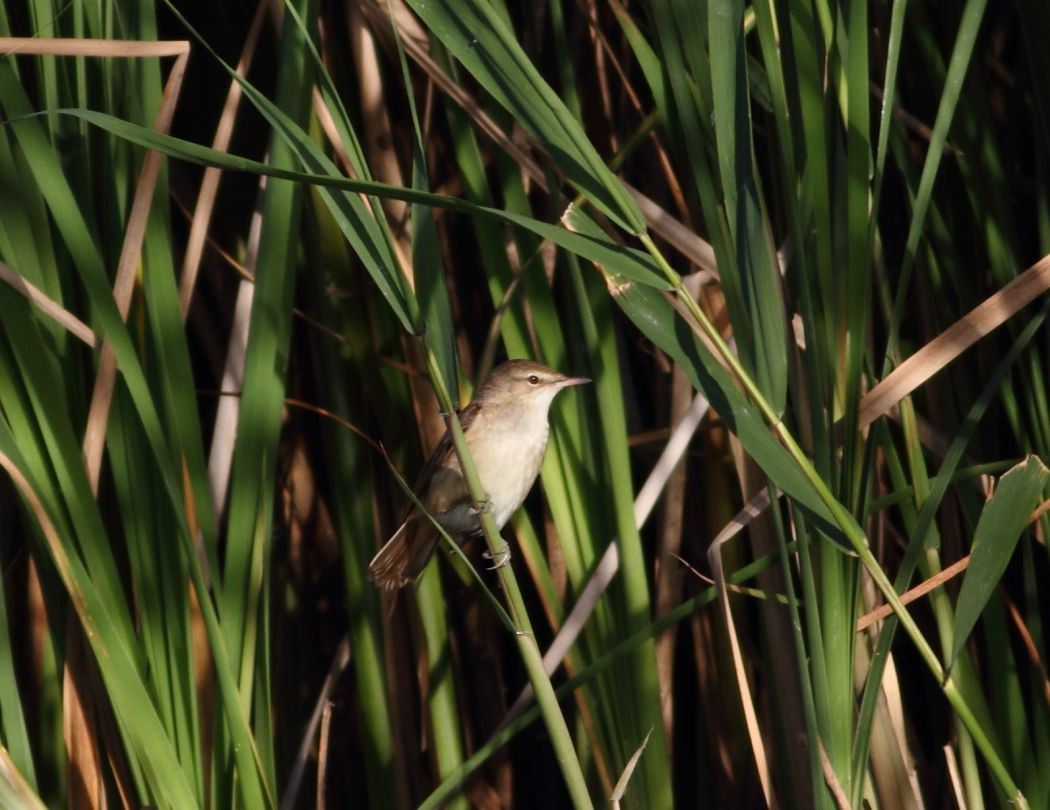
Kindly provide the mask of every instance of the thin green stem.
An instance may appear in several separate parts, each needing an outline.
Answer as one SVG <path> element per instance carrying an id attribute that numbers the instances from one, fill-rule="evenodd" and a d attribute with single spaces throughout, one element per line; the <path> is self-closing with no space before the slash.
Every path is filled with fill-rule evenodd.
<path id="1" fill-rule="evenodd" d="M 593 807 L 584 775 L 554 689 L 545 671 L 540 653 L 516 578 L 510 565 L 497 565 L 496 569 L 507 603 L 508 612 L 514 628 L 515 639 L 548 731 L 574 807 L 581 810 Z M 428 347 L 424 347 L 429 374 L 450 435 L 483 530 L 491 557 L 496 561 L 507 554 L 507 548 L 488 506 L 487 497 L 470 454 L 459 418 L 438 369 L 435 357 Z"/>

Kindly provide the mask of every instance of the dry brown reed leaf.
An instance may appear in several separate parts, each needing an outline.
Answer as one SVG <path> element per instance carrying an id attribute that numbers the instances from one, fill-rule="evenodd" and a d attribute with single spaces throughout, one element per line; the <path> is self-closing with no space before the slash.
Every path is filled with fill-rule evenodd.
<path id="1" fill-rule="evenodd" d="M 830 790 L 840 810 L 851 810 L 850 802 L 840 782 L 828 755 L 822 740 L 818 738 L 819 756 L 822 769 L 826 783 Z"/>
<path id="2" fill-rule="evenodd" d="M 317 781 L 317 810 L 324 810 L 326 806 L 326 800 L 325 789 L 329 747 L 329 734 L 333 704 L 331 701 L 326 701 L 322 714 L 318 756 Z"/>
<path id="3" fill-rule="evenodd" d="M 345 635 L 338 644 L 324 682 L 321 687 L 290 772 L 280 806 L 280 810 L 290 810 L 298 805 L 298 793 L 313 746 L 314 737 L 320 725 L 322 732 L 322 739 L 318 755 L 318 794 L 319 800 L 324 781 L 323 774 L 323 762 L 327 754 L 327 728 L 325 724 L 326 711 L 330 714 L 331 698 L 337 683 L 349 665 L 351 653 L 349 635 Z"/>
<path id="4" fill-rule="evenodd" d="M 735 676 L 741 701 L 746 726 L 758 775 L 767 807 L 771 808 L 775 807 L 775 797 L 772 791 L 772 775 L 762 736 L 742 654 L 738 635 L 729 601 L 728 590 L 725 586 L 725 575 L 720 551 L 721 545 L 712 544 L 709 554 L 709 561 L 716 581 L 719 600 L 726 626 Z"/>
<path id="5" fill-rule="evenodd" d="M 902 604 L 906 605 L 920 598 L 967 569 L 971 555 L 967 555 L 906 592 L 900 596 Z M 856 625 L 856 631 L 860 632 L 873 624 L 886 618 L 893 613 L 893 608 L 886 603 L 859 618 Z"/>
<path id="6" fill-rule="evenodd" d="M 30 302 L 77 338 L 96 351 L 100 346 L 100 341 L 91 328 L 6 264 L 0 261 L 0 278 L 26 297 Z"/>
<path id="7" fill-rule="evenodd" d="M 1050 708 L 1050 679 L 1047 674 L 1046 668 L 1040 656 L 1039 648 L 1031 634 L 1020 611 L 1014 601 L 1004 595 L 1004 601 L 1011 617 L 1035 671 L 1039 677 L 1041 689 L 1045 701 Z"/>
<path id="8" fill-rule="evenodd" d="M 184 40 L 154 41 L 139 41 L 96 39 L 17 37 L 0 37 L 0 55 L 37 55 L 91 57 L 135 58 L 180 56 L 189 52 L 189 42 Z"/>
<path id="9" fill-rule="evenodd" d="M 960 810 L 967 810 L 968 806 L 966 799 L 966 793 L 953 746 L 950 742 L 942 747 L 945 758 L 953 793 L 956 803 L 956 807 Z"/>
<path id="10" fill-rule="evenodd" d="M 148 151 L 137 182 L 120 255 L 113 292 L 121 317 L 126 320 L 130 305 L 136 272 L 141 260 L 141 252 L 160 168 L 164 158 L 157 151 Z M 107 340 L 103 346 L 101 359 L 90 406 L 83 446 L 83 453 L 91 491 L 97 495 L 106 431 L 116 377 L 116 355 Z M 166 134 L 169 130 L 180 93 L 189 53 L 188 43 L 171 68 L 154 126 L 155 131 Z"/>
<path id="11" fill-rule="evenodd" d="M 69 801 L 71 807 L 103 809 L 107 807 L 104 771 L 100 749 L 101 737 L 96 730 L 97 721 L 91 701 L 87 668 L 90 664 L 80 631 L 70 610 L 62 683 L 62 725 L 64 749 L 66 753 L 66 780 L 70 790 Z"/>
<path id="12" fill-rule="evenodd" d="M 46 810 L 45 806 L 18 769 L 6 748 L 0 744 L 0 779 L 6 784 L 8 789 L 17 799 L 24 810 Z"/>
<path id="13" fill-rule="evenodd" d="M 977 306 L 900 364 L 862 398 L 860 409 L 860 429 L 864 428 L 948 365 L 979 340 L 1003 324 L 1050 288 L 1050 255 L 1047 255 Z"/>

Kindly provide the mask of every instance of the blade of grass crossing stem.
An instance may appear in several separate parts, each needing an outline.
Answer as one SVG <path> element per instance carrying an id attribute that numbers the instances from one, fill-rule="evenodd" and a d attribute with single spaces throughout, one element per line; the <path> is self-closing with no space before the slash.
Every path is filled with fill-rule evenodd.
<path id="1" fill-rule="evenodd" d="M 672 305 L 654 289 L 631 283 L 611 272 L 609 267 L 601 267 L 614 299 L 643 334 L 671 356 L 686 372 L 695 388 L 703 392 L 747 450 L 779 486 L 800 504 L 811 511 L 818 524 L 831 534 L 836 535 L 832 516 L 810 484 L 801 474 L 785 449 L 769 432 L 753 405 L 749 403 L 708 349 L 696 336 L 682 318 L 676 316 Z M 573 228 L 585 231 L 596 226 L 580 212 L 573 212 L 569 222 Z"/>
<path id="2" fill-rule="evenodd" d="M 464 758 L 460 713 L 456 697 L 456 674 L 451 663 L 451 647 L 443 611 L 444 601 L 439 573 L 436 566 L 431 566 L 417 590 L 419 611 L 427 652 L 430 679 L 428 691 L 430 718 L 439 773 L 443 778 L 461 766 Z M 433 354 L 445 391 L 458 392 L 454 326 L 432 207 L 414 203 L 411 210 L 413 263 L 416 276 L 416 291 L 426 329 L 425 338 L 426 348 Z M 428 190 L 429 182 L 423 149 L 424 144 L 407 64 L 396 23 L 392 21 L 402 75 L 403 86 L 410 110 L 414 132 L 412 178 L 413 188 Z M 460 797 L 449 805 L 458 808 L 467 808 L 466 797 Z"/>
<path id="3" fill-rule="evenodd" d="M 478 0 L 468 0 L 455 4 L 409 0 L 409 4 L 430 30 L 496 100 L 544 146 L 570 182 L 617 225 L 632 234 L 645 232 L 644 219 L 636 204 L 602 160 L 575 119 L 555 92 L 541 77 L 507 27 L 491 7 Z"/>
<path id="4" fill-rule="evenodd" d="M 162 163 L 143 245 L 143 302 L 153 351 L 150 355 L 156 362 L 152 369 L 160 414 L 171 446 L 173 466 L 183 466 L 190 489 L 183 494 L 192 502 L 194 528 L 201 532 L 201 540 L 213 573 L 218 571 L 211 502 L 193 374 L 179 304 L 173 246 L 169 225 L 171 221 L 166 167 Z M 132 538 L 143 561 L 153 567 L 159 587 L 154 592 L 160 597 L 165 643 L 159 644 L 153 658 L 170 657 L 163 667 L 168 673 L 167 695 L 172 704 L 172 732 L 189 777 L 203 799 L 203 766 L 198 724 L 197 696 L 191 638 L 189 592 L 184 586 L 189 575 L 176 543 L 165 543 L 165 549 L 157 553 L 155 539 L 168 533 L 176 521 L 163 521 L 160 516 L 167 511 L 161 501 L 152 515 L 154 530 Z M 147 123 L 163 101 L 163 89 L 158 60 L 127 60 L 127 68 L 140 74 L 134 99 L 141 99 L 143 123 Z M 150 41 L 159 38 L 153 5 L 146 5 L 139 11 L 139 36 Z M 153 479 L 155 501 L 162 491 L 160 482 Z M 142 436 L 134 431 L 143 452 L 147 449 Z M 125 412 L 130 422 L 134 416 L 130 407 Z M 135 479 L 134 467 L 127 478 Z"/>
<path id="5" fill-rule="evenodd" d="M 981 670 L 981 684 L 989 703 L 989 715 L 995 718 L 995 727 L 999 734 L 999 747 L 1033 807 L 1045 807 L 1046 777 L 1038 754 L 1039 746 L 1037 720 L 1040 706 L 1046 707 L 1045 687 L 1041 684 L 1037 692 L 1030 695 L 1035 701 L 1026 705 L 1024 672 L 1026 655 L 1013 647 L 1017 631 L 1016 616 L 1012 616 L 1003 592 L 993 592 L 980 616 L 981 633 L 988 651 L 987 665 Z M 964 654 L 959 663 L 970 657 Z"/>
<path id="6" fill-rule="evenodd" d="M 23 155 L 13 144 L 5 128 L 0 128 L 0 189 L 23 189 L 21 194 L 0 193 L 0 256 L 21 275 L 55 301 L 61 303 L 63 298 L 56 262 L 54 247 L 50 238 L 51 228 L 43 198 L 33 190 L 32 180 Z M 64 356 L 69 334 L 58 323 L 48 320 L 40 325 L 49 332 L 59 356 Z"/>
<path id="7" fill-rule="evenodd" d="M 737 273 L 727 269 L 735 263 L 736 255 L 722 200 L 718 166 L 711 156 L 715 139 L 711 127 L 713 112 L 708 101 L 712 96 L 709 64 L 690 43 L 702 43 L 708 40 L 705 9 L 701 4 L 676 3 L 663 0 L 652 5 L 653 26 L 656 32 L 656 48 L 663 60 L 663 74 L 670 92 L 664 96 L 667 107 L 661 109 L 663 119 L 671 129 L 671 134 L 688 159 L 686 163 L 708 230 L 720 275 L 726 277 L 721 289 L 731 310 L 738 318 L 745 315 L 745 307 Z M 742 340 L 747 341 L 752 333 L 745 320 L 733 324 L 742 331 Z M 654 99 L 660 100 L 664 87 L 653 85 Z M 639 58 L 646 56 L 644 49 L 639 49 Z"/>
<path id="8" fill-rule="evenodd" d="M 777 19 L 777 8 L 767 0 L 754 4 L 757 33 L 770 89 L 771 102 L 777 133 L 776 139 L 782 174 L 782 204 L 788 219 L 791 239 L 796 247 L 790 259 L 790 270 L 785 267 L 785 279 L 799 278 L 797 285 L 784 284 L 788 296 L 793 286 L 798 289 L 792 304 L 801 316 L 806 336 L 806 350 L 801 356 L 805 394 L 811 402 L 825 403 L 830 401 L 836 375 L 828 356 L 833 346 L 821 340 L 826 331 L 825 314 L 813 301 L 822 299 L 816 269 L 815 249 L 803 230 L 803 218 L 812 218 L 812 210 L 804 210 L 798 165 L 808 168 L 812 161 L 796 159 L 804 134 L 791 110 L 797 108 L 797 88 L 788 88 L 789 60 L 781 57 L 791 53 L 790 27 Z M 832 438 L 830 434 L 831 419 L 824 407 L 809 409 L 809 426 L 812 446 L 809 450 L 817 470 L 826 478 L 830 478 L 833 465 Z M 812 233 L 813 241 L 822 237 Z"/>
<path id="9" fill-rule="evenodd" d="M 690 616 L 701 608 L 714 604 L 717 599 L 717 589 L 712 585 L 681 604 L 642 630 L 603 653 L 594 661 L 555 690 L 558 697 L 562 698 L 579 689 L 605 670 L 618 658 L 631 653 L 640 645 L 645 643 L 670 626 Z M 463 781 L 516 735 L 540 716 L 539 707 L 533 706 L 512 721 L 468 759 L 463 768 L 439 786 L 420 806 L 420 810 L 438 807 Z M 759 559 L 728 575 L 726 581 L 733 585 L 741 585 L 776 563 L 776 555 L 772 554 Z M 793 543 L 788 552 L 794 551 Z"/>
<path id="10" fill-rule="evenodd" d="M 868 244 L 873 246 L 880 208 L 886 157 L 890 130 L 894 123 L 893 109 L 897 95 L 897 81 L 902 45 L 904 21 L 907 7 L 907 0 L 893 0 L 890 23 L 886 38 L 886 70 L 882 88 L 882 102 L 879 118 L 879 132 L 875 158 L 872 200 L 871 233 Z"/>
<path id="11" fill-rule="evenodd" d="M 818 533 L 811 547 L 817 580 L 819 604 L 808 605 L 809 609 L 818 612 L 826 671 L 826 692 L 828 699 L 826 735 L 822 741 L 833 769 L 844 789 L 849 792 L 850 760 L 854 718 L 853 647 L 856 637 L 855 622 L 859 568 L 854 558 L 846 555 L 829 539 Z"/>
<path id="12" fill-rule="evenodd" d="M 259 596 L 270 550 L 277 451 L 285 393 L 284 379 L 290 344 L 294 282 L 298 258 L 298 239 L 303 190 L 297 185 L 273 180 L 268 183 L 262 199 L 262 222 L 234 458 L 231 472 L 226 552 L 221 591 L 223 632 L 232 658 L 237 661 L 241 700 L 245 709 L 253 704 L 251 685 L 256 672 L 258 651 L 254 643 L 262 616 Z M 306 120 L 312 84 L 300 30 L 292 25 L 285 25 L 281 39 L 277 83 L 277 105 L 294 120 Z M 270 139 L 270 160 L 277 166 L 295 166 L 295 150 L 275 134 Z M 269 736 L 270 711 L 255 712 L 256 734 L 265 739 Z M 317 8 L 312 1 L 301 3 L 304 18 L 311 19 Z M 274 783 L 274 764 L 270 758 L 264 764 L 270 784 Z M 252 564 L 260 553 L 263 564 Z"/>
<path id="13" fill-rule="evenodd" d="M 262 461 L 265 456 L 274 464 L 279 419 L 284 397 L 283 374 L 290 332 L 291 300 L 289 295 L 295 274 L 297 233 L 302 197 L 290 182 L 272 181 L 267 184 L 262 203 L 262 230 L 244 383 L 241 395 L 241 413 L 230 498 L 229 537 L 223 580 L 224 598 L 224 629 L 232 649 L 243 657 L 242 637 L 254 611 L 246 606 L 255 536 L 259 530 L 260 501 L 263 515 L 269 515 L 271 477 Z M 303 120 L 307 113 L 305 98 L 309 89 L 299 33 L 288 26 L 281 44 L 277 103 Z M 270 145 L 270 161 L 278 166 L 294 164 L 290 149 L 274 136 Z M 242 658 L 239 679 L 245 679 L 244 667 L 252 668 L 253 655 Z"/>
<path id="14" fill-rule="evenodd" d="M 837 497 L 856 514 L 862 514 L 865 494 L 859 491 L 862 473 L 861 435 L 851 427 L 857 423 L 862 380 L 870 283 L 871 253 L 868 243 L 869 225 L 869 181 L 871 165 L 868 58 L 868 26 L 867 7 L 863 0 L 850 0 L 844 6 L 845 30 L 837 26 L 835 42 L 845 83 L 846 150 L 845 195 L 845 236 L 846 274 L 836 274 L 835 303 L 843 326 L 835 328 L 844 344 L 835 350 L 845 367 L 835 399 L 843 403 L 845 431 Z M 842 555 L 829 543 L 820 543 L 820 565 L 822 642 L 825 646 L 825 664 L 828 668 L 829 734 L 824 741 L 831 765 L 847 795 L 851 790 L 851 761 L 855 714 L 854 668 L 855 618 L 858 603 L 859 567 L 853 558 Z"/>
<path id="15" fill-rule="evenodd" d="M 471 222 L 479 253 L 479 262 L 485 269 L 490 296 L 497 311 L 501 334 L 510 357 L 525 357 L 528 353 L 530 339 L 520 292 L 505 301 L 515 278 L 508 259 L 500 226 L 488 218 L 472 217 Z M 485 165 L 477 137 L 466 114 L 455 105 L 445 104 L 444 108 L 459 172 L 464 185 L 464 196 L 471 202 L 490 208 L 496 196 L 490 188 Z M 449 75 L 458 80 L 458 68 L 440 43 L 432 42 L 432 47 L 436 61 Z M 498 158 L 496 162 L 501 171 L 507 160 Z M 523 257 L 534 255 L 532 250 L 519 253 Z M 504 201 L 505 205 L 511 206 L 511 196 L 507 195 Z"/>
<path id="16" fill-rule="evenodd" d="M 563 273 L 567 273 L 578 318 L 568 318 L 566 327 L 575 365 L 598 357 L 597 367 L 603 369 L 596 384 L 606 391 L 594 390 L 603 406 L 597 410 L 597 418 L 572 427 L 567 412 L 559 408 L 556 420 L 558 441 L 553 456 L 557 464 L 546 465 L 550 471 L 544 478 L 546 489 L 561 498 L 575 491 L 586 497 L 569 498 L 580 554 L 589 571 L 600 557 L 606 537 L 616 537 L 625 558 L 623 587 L 614 587 L 588 632 L 596 649 L 606 649 L 652 610 L 633 510 L 617 509 L 603 520 L 603 501 L 595 492 L 614 492 L 614 504 L 633 504 L 633 500 L 619 364 L 609 302 L 599 277 L 591 273 L 584 274 L 575 255 L 562 256 Z M 608 731 L 597 743 L 603 747 L 594 756 L 615 758 L 612 769 L 617 772 L 631 758 L 630 742 L 653 730 L 653 717 L 662 722 L 652 647 L 642 647 L 631 659 L 614 668 L 596 687 L 598 707 L 609 707 L 599 713 L 600 725 Z M 671 781 L 663 738 L 649 754 L 631 790 L 646 806 L 670 806 L 669 787 Z M 561 98 L 579 123 L 583 117 L 560 3 L 551 5 L 551 23 L 558 59 Z M 588 467 L 606 470 L 596 488 L 579 479 L 580 464 L 571 459 L 594 458 L 596 462 Z M 552 330 L 561 328 L 556 322 L 549 324 Z"/>
<path id="17" fill-rule="evenodd" d="M 594 410 L 594 385 L 590 385 L 562 396 L 551 412 L 551 439 L 542 469 L 543 487 L 573 590 L 581 588 L 610 540 L 615 537 L 615 516 L 599 493 L 612 491 L 609 468 L 600 451 L 601 420 Z M 537 256 L 527 267 L 526 290 L 542 358 L 554 357 L 559 369 L 590 373 L 591 367 L 604 369 L 605 363 L 590 364 L 600 353 L 593 325 L 587 330 L 583 321 L 593 322 L 576 257 L 569 255 L 560 258 L 560 277 L 569 279 L 570 299 L 575 306 L 578 317 L 566 317 L 559 312 Z M 623 732 L 635 725 L 611 707 L 620 706 L 622 696 L 631 693 L 626 661 L 598 679 L 577 697 L 597 723 L 580 722 L 591 742 L 599 773 L 617 770 L 607 761 L 624 762 Z M 622 595 L 601 601 L 588 622 L 573 658 L 574 666 L 591 659 L 618 638 L 626 621 Z M 605 371 L 592 376 L 602 380 Z"/>
<path id="18" fill-rule="evenodd" d="M 773 486 L 769 484 L 768 492 L 773 525 L 776 534 L 784 584 L 791 621 L 792 633 L 801 685 L 800 695 L 803 705 L 803 712 L 807 737 L 811 740 L 823 739 L 818 725 L 814 680 L 811 670 L 810 659 L 803 628 L 799 602 L 795 591 L 794 576 L 788 551 L 788 542 L 778 494 Z M 807 745 L 810 795 L 814 808 L 821 810 L 832 807 L 828 791 L 823 789 L 824 783 L 818 745 Z M 808 542 L 804 526 L 799 538 L 801 542 Z M 819 636 L 812 641 L 819 644 Z"/>
<path id="19" fill-rule="evenodd" d="M 4 284 L 0 299 L 3 327 L 8 337 L 13 364 L 10 370 L 12 386 L 5 390 L 24 390 L 28 433 L 17 437 L 23 456 L 33 459 L 32 473 L 40 480 L 51 479 L 65 502 L 77 539 L 74 546 L 99 591 L 111 607 L 121 606 L 113 618 L 125 640 L 135 637 L 132 623 L 124 605 L 123 590 L 114 559 L 107 543 L 92 542 L 89 538 L 105 536 L 105 530 L 84 475 L 79 444 L 63 406 L 65 399 L 58 366 L 40 339 L 40 334 L 23 299 Z"/>
<path id="20" fill-rule="evenodd" d="M 171 446 L 173 463 L 185 465 L 195 514 L 195 529 L 203 534 L 201 539 L 212 572 L 219 572 L 213 514 L 205 459 L 204 446 L 189 348 L 178 301 L 177 274 L 172 258 L 176 254 L 168 224 L 171 220 L 166 168 L 162 166 L 154 203 L 143 247 L 143 272 L 142 293 L 153 358 L 157 364 L 154 374 L 159 409 Z"/>
<path id="21" fill-rule="evenodd" d="M 726 218 L 734 246 L 735 262 L 721 269 L 720 277 L 726 285 L 731 274 L 739 274 L 735 282 L 741 295 L 726 298 L 740 354 L 776 413 L 782 413 L 786 403 L 787 381 L 786 327 L 781 300 L 780 282 L 759 188 L 755 181 L 749 89 L 745 55 L 743 24 L 743 5 L 732 0 L 708 0 L 708 17 L 710 65 L 715 138 Z"/>
<path id="22" fill-rule="evenodd" d="M 412 202 L 422 202 L 448 210 L 485 216 L 529 231 L 581 256 L 607 265 L 626 277 L 660 289 L 669 288 L 653 258 L 645 252 L 618 244 L 603 234 L 583 236 L 556 225 L 505 209 L 481 207 L 456 197 L 428 193 L 402 187 L 345 178 L 296 125 L 280 114 L 268 109 L 263 112 L 280 125 L 280 133 L 296 145 L 300 159 L 314 171 L 304 172 L 262 163 L 210 149 L 201 145 L 164 135 L 106 114 L 84 109 L 62 109 L 49 112 L 83 119 L 126 140 L 155 149 L 167 155 L 201 165 L 248 172 L 317 186 L 348 240 L 371 273 L 381 266 L 398 267 L 381 236 L 375 235 L 376 225 L 369 213 L 351 216 L 360 193 Z M 416 305 L 414 296 L 396 301 L 385 276 L 377 284 L 407 330 L 415 331 L 410 311 Z M 340 189 L 348 194 L 331 194 L 326 189 Z M 396 278 L 403 278 L 398 270 Z"/>

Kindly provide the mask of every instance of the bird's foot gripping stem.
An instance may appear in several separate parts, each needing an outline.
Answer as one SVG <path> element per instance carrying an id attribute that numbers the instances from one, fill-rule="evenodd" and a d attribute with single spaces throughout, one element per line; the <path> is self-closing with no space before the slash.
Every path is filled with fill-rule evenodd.
<path id="1" fill-rule="evenodd" d="M 510 562 L 511 554 L 509 546 L 505 543 L 502 548 L 494 553 L 488 550 L 482 552 L 483 557 L 492 561 L 492 565 L 488 567 L 488 570 L 496 570 L 505 566 Z"/>

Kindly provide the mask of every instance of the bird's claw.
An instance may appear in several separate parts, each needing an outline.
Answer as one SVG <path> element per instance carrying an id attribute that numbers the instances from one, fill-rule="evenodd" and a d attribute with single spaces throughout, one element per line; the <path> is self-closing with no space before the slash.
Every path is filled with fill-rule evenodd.
<path id="1" fill-rule="evenodd" d="M 505 545 L 502 549 L 494 553 L 488 550 L 483 552 L 483 557 L 492 561 L 492 565 L 486 570 L 496 570 L 505 566 L 510 562 L 511 554 L 509 547 Z"/>

